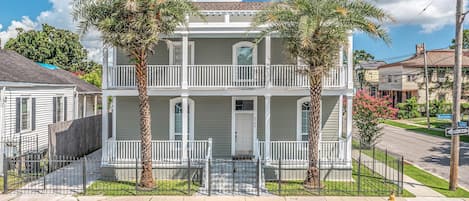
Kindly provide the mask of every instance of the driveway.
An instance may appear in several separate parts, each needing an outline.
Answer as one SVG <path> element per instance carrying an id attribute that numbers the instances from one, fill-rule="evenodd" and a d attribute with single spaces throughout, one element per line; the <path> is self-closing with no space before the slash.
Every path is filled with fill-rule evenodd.
<path id="1" fill-rule="evenodd" d="M 403 129 L 385 125 L 382 131 L 384 134 L 377 146 L 382 149 L 387 149 L 392 153 L 403 155 L 406 160 L 411 162 L 428 171 L 445 178 L 449 179 L 450 150 L 451 140 L 417 133 Z M 460 157 L 459 180 L 459 184 L 467 189 L 469 186 L 469 143 L 460 143 Z"/>

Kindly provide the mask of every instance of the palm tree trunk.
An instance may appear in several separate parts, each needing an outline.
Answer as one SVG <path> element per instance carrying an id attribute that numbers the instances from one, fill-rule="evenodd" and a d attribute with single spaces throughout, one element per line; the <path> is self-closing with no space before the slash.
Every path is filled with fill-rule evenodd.
<path id="1" fill-rule="evenodd" d="M 145 50 L 139 50 L 136 55 L 137 59 L 136 68 L 136 73 L 137 85 L 139 101 L 140 125 L 141 141 L 141 158 L 142 170 L 141 175 L 140 186 L 144 188 L 154 188 L 154 182 L 152 172 L 151 139 L 152 141 L 151 130 L 151 119 L 149 99 L 147 92 L 147 54 Z"/>
<path id="2" fill-rule="evenodd" d="M 307 176 L 303 184 L 308 188 L 319 188 L 320 182 L 320 177 L 318 165 L 319 157 L 319 148 L 320 122 L 321 103 L 322 81 L 322 73 L 314 67 L 310 67 L 311 71 L 309 74 L 310 82 L 310 125 L 308 141 L 309 148 L 308 149 L 308 156 L 309 160 L 307 172 Z"/>

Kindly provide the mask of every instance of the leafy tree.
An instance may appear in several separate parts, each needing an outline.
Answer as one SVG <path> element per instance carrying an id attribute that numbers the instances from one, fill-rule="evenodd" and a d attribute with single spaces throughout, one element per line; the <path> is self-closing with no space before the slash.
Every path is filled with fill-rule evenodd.
<path id="1" fill-rule="evenodd" d="M 469 49 L 469 30 L 467 29 L 463 31 L 463 49 Z M 455 49 L 456 45 L 455 44 L 455 39 L 452 39 L 452 41 L 450 47 L 451 49 Z"/>
<path id="2" fill-rule="evenodd" d="M 356 50 L 353 52 L 354 62 L 354 66 L 356 66 L 362 62 L 366 61 L 370 61 L 374 60 L 375 57 L 369 53 L 364 50 Z M 362 69 L 356 69 L 357 73 L 355 74 L 357 75 L 360 86 L 360 90 L 361 88 L 362 90 L 365 83 L 365 71 Z"/>
<path id="3" fill-rule="evenodd" d="M 397 109 L 391 107 L 391 101 L 386 98 L 376 98 L 369 95 L 364 90 L 358 92 L 354 98 L 353 103 L 353 119 L 356 127 L 357 127 L 361 145 L 365 148 L 369 148 L 375 145 L 382 134 L 380 131 L 383 129 L 379 126 L 381 119 L 395 118 L 397 111 Z"/>
<path id="4" fill-rule="evenodd" d="M 147 67 L 148 55 L 154 52 L 154 48 L 160 40 L 160 34 L 171 35 L 179 25 L 186 25 L 185 15 L 200 15 L 194 5 L 188 0 L 102 0 L 98 1 L 94 0 L 74 0 L 73 4 L 74 8 L 74 18 L 80 22 L 80 28 L 83 32 L 87 32 L 89 28 L 94 28 L 101 32 L 104 43 L 125 50 L 135 65 L 136 71 L 136 77 L 139 101 L 141 144 L 141 155 L 142 171 L 141 175 L 140 186 L 144 188 L 152 188 L 154 184 L 152 173 L 151 142 L 151 120 L 149 98 L 147 92 Z"/>
<path id="5" fill-rule="evenodd" d="M 287 0 L 283 1 L 276 1 L 266 9 L 257 13 L 253 23 L 254 28 L 266 24 L 267 26 L 264 30 L 262 36 L 274 32 L 284 38 L 285 46 L 293 58 L 301 58 L 309 67 L 299 70 L 300 73 L 305 73 L 309 76 L 311 110 L 310 115 L 310 125 L 308 141 L 309 147 L 308 153 L 309 165 L 307 172 L 307 176 L 304 182 L 305 187 L 310 188 L 316 188 L 320 187 L 318 166 L 319 158 L 320 108 L 321 103 L 322 83 L 322 78 L 329 69 L 337 65 L 338 57 L 338 53 L 341 46 L 346 46 L 348 33 L 354 30 L 361 31 L 375 37 L 383 39 L 387 42 L 390 41 L 386 32 L 380 24 L 390 19 L 390 16 L 383 11 L 367 1 L 355 0 Z"/>
<path id="6" fill-rule="evenodd" d="M 101 68 L 99 68 L 92 71 L 92 72 L 81 75 L 80 74 L 80 78 L 91 84 L 95 85 L 96 87 L 101 88 L 102 82 L 101 75 L 102 77 L 102 72 Z"/>
<path id="7" fill-rule="evenodd" d="M 87 52 L 80 42 L 79 35 L 67 30 L 58 29 L 52 26 L 45 24 L 42 25 L 42 30 L 33 30 L 25 32 L 21 29 L 18 29 L 18 36 L 9 40 L 5 45 L 5 49 L 13 50 L 26 57 L 34 61 L 44 63 L 56 65 L 65 70 L 73 72 L 81 71 L 86 73 L 100 67 L 100 65 L 93 62 L 86 61 L 87 57 Z"/>

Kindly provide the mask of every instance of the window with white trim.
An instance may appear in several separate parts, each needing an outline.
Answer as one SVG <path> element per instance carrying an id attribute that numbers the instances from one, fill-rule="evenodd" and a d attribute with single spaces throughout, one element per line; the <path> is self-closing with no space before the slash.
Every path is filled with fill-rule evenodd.
<path id="1" fill-rule="evenodd" d="M 246 41 L 242 41 L 233 45 L 232 49 L 233 57 L 232 61 L 234 65 L 238 65 L 236 69 L 236 80 L 241 81 L 250 80 L 254 79 L 255 73 L 254 75 L 254 70 L 252 65 L 257 65 L 257 47 L 254 43 Z"/>
<path id="2" fill-rule="evenodd" d="M 20 100 L 21 105 L 20 108 L 20 125 L 21 131 L 27 131 L 31 130 L 32 114 L 31 116 L 32 107 L 31 98 L 27 97 L 21 97 Z"/>
<path id="3" fill-rule="evenodd" d="M 310 128 L 310 109 L 311 111 L 310 102 L 308 101 L 301 103 L 301 141 L 307 141 L 308 139 L 309 132 Z"/>
<path id="4" fill-rule="evenodd" d="M 183 112 L 182 102 L 182 98 L 175 98 L 170 101 L 170 139 L 173 140 L 182 140 L 182 130 L 183 124 L 182 120 Z M 194 101 L 188 98 L 188 137 L 187 135 L 188 140 L 193 140 L 194 138 Z"/>

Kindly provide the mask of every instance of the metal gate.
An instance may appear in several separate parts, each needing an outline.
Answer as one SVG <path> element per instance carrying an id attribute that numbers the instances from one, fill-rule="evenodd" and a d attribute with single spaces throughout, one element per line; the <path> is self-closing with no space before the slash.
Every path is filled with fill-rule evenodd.
<path id="1" fill-rule="evenodd" d="M 256 160 L 213 160 L 209 161 L 209 176 L 208 195 L 260 195 L 263 187 L 261 174 L 261 163 L 258 159 Z"/>

